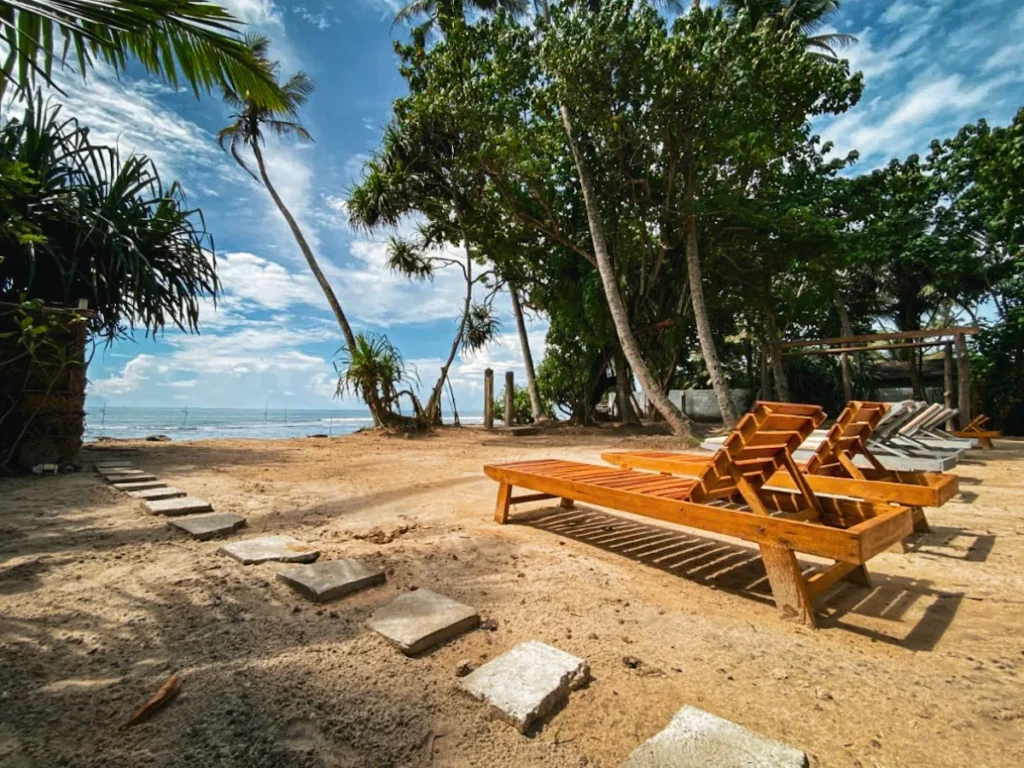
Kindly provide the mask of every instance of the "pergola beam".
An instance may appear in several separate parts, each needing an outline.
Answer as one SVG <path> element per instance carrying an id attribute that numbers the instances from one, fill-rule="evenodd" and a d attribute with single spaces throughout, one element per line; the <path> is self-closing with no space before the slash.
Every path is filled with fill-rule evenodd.
<path id="1" fill-rule="evenodd" d="M 911 349 L 943 346 L 948 342 L 940 340 L 941 341 L 913 342 L 897 344 L 837 348 L 824 350 L 808 350 L 788 352 L 784 355 L 788 357 L 797 356 L 822 355 L 840 355 L 852 353 L 893 350 L 906 350 Z"/>
<path id="2" fill-rule="evenodd" d="M 812 346 L 829 346 L 833 345 L 875 341 L 895 341 L 903 339 L 920 339 L 954 337 L 976 334 L 981 331 L 980 327 L 970 326 L 972 327 L 951 327 L 947 328 L 872 334 L 867 334 L 811 340 L 784 342 L 780 344 L 781 350 Z"/>

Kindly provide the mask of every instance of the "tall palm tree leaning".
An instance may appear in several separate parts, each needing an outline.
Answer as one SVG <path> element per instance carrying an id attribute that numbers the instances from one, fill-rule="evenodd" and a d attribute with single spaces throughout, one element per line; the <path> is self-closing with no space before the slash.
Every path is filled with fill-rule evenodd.
<path id="1" fill-rule="evenodd" d="M 262 149 L 265 131 L 280 137 L 294 137 L 300 141 L 311 142 L 312 138 L 299 121 L 298 110 L 303 106 L 314 89 L 314 81 L 305 73 L 300 70 L 279 86 L 282 97 L 280 108 L 269 107 L 245 98 L 230 88 L 224 87 L 223 98 L 235 111 L 232 115 L 234 122 L 217 132 L 217 139 L 221 147 L 230 152 L 239 165 L 266 188 L 288 225 L 311 271 L 322 290 L 342 332 L 349 355 L 357 353 L 356 338 L 335 294 L 294 217 L 281 198 L 268 175 Z M 274 81 L 278 81 L 278 62 L 272 62 L 267 59 L 268 39 L 260 35 L 246 36 L 246 44 Z M 247 146 L 252 152 L 256 162 L 258 177 L 250 168 L 239 151 Z M 375 419 L 379 421 L 380 414 L 376 402 L 367 402 Z"/>

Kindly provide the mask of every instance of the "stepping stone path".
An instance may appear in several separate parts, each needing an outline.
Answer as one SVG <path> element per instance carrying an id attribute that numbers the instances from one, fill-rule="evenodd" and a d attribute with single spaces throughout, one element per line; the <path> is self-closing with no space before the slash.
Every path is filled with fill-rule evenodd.
<path id="1" fill-rule="evenodd" d="M 326 602 L 356 591 L 383 583 L 386 579 L 384 571 L 367 565 L 355 560 L 344 559 L 319 562 L 276 573 L 277 579 L 287 584 L 312 602 Z"/>
<path id="2" fill-rule="evenodd" d="M 205 540 L 235 532 L 247 523 L 244 517 L 227 513 L 214 513 L 210 503 L 201 499 L 189 498 L 184 490 L 168 486 L 154 476 L 136 468 L 132 461 L 97 462 L 96 471 L 117 489 L 127 492 L 132 498 L 142 500 L 150 512 L 176 518 L 168 524 L 199 540 Z M 317 553 L 310 559 L 316 559 Z"/>
<path id="3" fill-rule="evenodd" d="M 132 497 L 144 500 L 153 501 L 183 497 L 187 495 L 186 492 L 178 488 L 162 486 L 162 487 L 151 488 L 132 490 L 128 490 L 128 495 Z"/>
<path id="4" fill-rule="evenodd" d="M 192 537 L 201 541 L 232 533 L 245 525 L 247 521 L 243 517 L 228 513 L 212 513 L 193 515 L 169 520 L 168 524 L 187 533 Z"/>
<path id="5" fill-rule="evenodd" d="M 520 644 L 460 680 L 458 686 L 474 697 L 488 703 L 500 718 L 512 724 L 522 733 L 526 733 L 534 722 L 558 710 L 567 703 L 571 691 L 579 688 L 589 682 L 590 670 L 586 661 L 538 641 L 532 640 Z"/>
<path id="6" fill-rule="evenodd" d="M 667 727 L 634 750 L 621 768 L 662 768 L 667 765 L 676 768 L 804 768 L 807 764 L 807 757 L 803 752 L 777 741 L 764 738 L 732 722 L 691 706 L 685 706 L 673 718 Z"/>
<path id="7" fill-rule="evenodd" d="M 210 512 L 214 510 L 208 501 L 200 499 L 184 497 L 145 502 L 146 507 L 154 514 L 160 514 L 170 516 L 177 516 Z"/>
<path id="8" fill-rule="evenodd" d="M 480 621 L 477 611 L 473 608 L 427 589 L 419 589 L 402 595 L 387 605 L 374 612 L 366 624 L 370 629 L 382 635 L 385 639 L 407 655 L 414 655 L 478 626 Z"/>
<path id="9" fill-rule="evenodd" d="M 224 545 L 220 548 L 221 552 L 247 565 L 270 561 L 291 562 L 314 562 L 319 556 L 319 551 L 289 536 L 281 535 L 274 535 L 243 540 Z"/>
<path id="10" fill-rule="evenodd" d="M 165 482 L 157 480 L 151 480 L 149 481 L 139 481 L 117 482 L 112 484 L 114 488 L 127 492 L 167 487 Z"/>

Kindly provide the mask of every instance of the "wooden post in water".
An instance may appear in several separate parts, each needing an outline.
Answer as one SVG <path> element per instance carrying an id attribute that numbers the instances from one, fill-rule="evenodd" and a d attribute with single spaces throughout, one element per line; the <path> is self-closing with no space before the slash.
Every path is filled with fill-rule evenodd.
<path id="1" fill-rule="evenodd" d="M 514 373 L 508 370 L 505 375 L 504 413 L 505 415 L 504 420 L 506 428 L 514 425 Z"/>
<path id="2" fill-rule="evenodd" d="M 484 375 L 484 427 L 489 430 L 493 429 L 494 425 L 493 405 L 494 391 L 494 373 L 492 369 L 486 368 Z"/>
<path id="3" fill-rule="evenodd" d="M 958 392 L 959 424 L 962 429 L 971 421 L 970 371 L 966 338 L 963 333 L 956 333 L 955 339 L 957 358 Z"/>
<path id="4" fill-rule="evenodd" d="M 944 347 L 944 406 L 950 409 L 954 409 L 953 355 L 953 343 L 947 342 Z M 946 432 L 953 432 L 956 428 L 954 418 L 947 418 L 945 425 Z"/>

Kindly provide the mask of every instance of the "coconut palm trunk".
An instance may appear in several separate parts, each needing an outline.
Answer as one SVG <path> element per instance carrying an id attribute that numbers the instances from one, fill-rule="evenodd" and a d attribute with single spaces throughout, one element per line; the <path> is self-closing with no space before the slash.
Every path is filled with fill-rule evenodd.
<path id="1" fill-rule="evenodd" d="M 628 321 L 628 316 L 617 285 L 614 270 L 605 240 L 603 223 L 598 208 L 597 197 L 589 167 L 580 149 L 571 113 L 566 104 L 560 104 L 559 110 L 564 129 L 580 180 L 596 262 L 615 329 L 625 356 L 649 402 L 652 402 L 676 435 L 689 435 L 689 425 L 685 417 L 674 405 L 655 380 L 645 362 Z"/>
<path id="2" fill-rule="evenodd" d="M 354 334 L 332 288 L 317 261 L 301 230 L 293 216 L 277 192 L 268 175 L 262 153 L 257 143 L 253 143 L 252 147 L 262 181 L 280 212 L 285 219 L 316 280 L 320 286 L 338 323 L 350 352 L 354 350 L 356 344 Z"/>
<path id="3" fill-rule="evenodd" d="M 686 258 L 691 297 L 700 346 L 725 425 L 730 426 L 736 422 L 737 418 L 730 400 L 728 381 L 718 356 L 702 286 L 702 270 L 700 264 L 695 216 L 691 212 L 686 218 L 687 235 L 686 240 Z M 689 190 L 686 195 L 692 200 L 692 194 Z"/>
<path id="4" fill-rule="evenodd" d="M 535 369 L 520 300 L 515 286 L 509 282 L 509 289 L 523 357 L 527 387 L 531 404 L 531 411 L 535 422 L 541 422 L 547 420 L 541 400 L 537 383 Z"/>
<path id="5" fill-rule="evenodd" d="M 272 183 L 267 172 L 264 159 L 257 141 L 251 144 L 260 177 L 278 209 L 286 221 L 315 278 L 324 294 L 339 326 L 350 354 L 354 354 L 356 347 L 356 338 L 331 286 L 319 265 L 299 226 Z M 382 425 L 386 416 L 385 409 L 381 406 L 376 391 L 363 394 L 376 425 Z"/>

